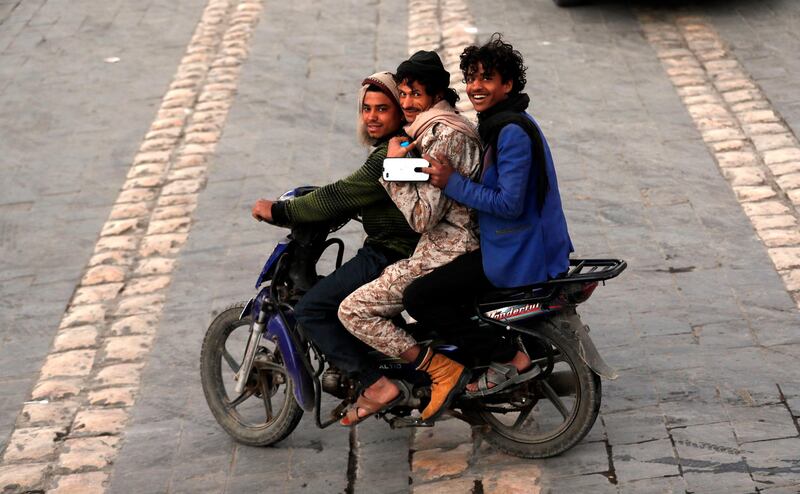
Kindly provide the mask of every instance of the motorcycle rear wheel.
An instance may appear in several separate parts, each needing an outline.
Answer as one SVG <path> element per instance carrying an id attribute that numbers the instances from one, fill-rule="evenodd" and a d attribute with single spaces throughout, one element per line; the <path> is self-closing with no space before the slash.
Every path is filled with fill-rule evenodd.
<path id="1" fill-rule="evenodd" d="M 602 391 L 600 377 L 590 369 L 580 357 L 575 346 L 558 328 L 546 323 L 537 326 L 537 332 L 549 342 L 556 361 L 553 374 L 545 379 L 536 378 L 511 390 L 506 396 L 515 396 L 517 402 L 513 405 L 483 399 L 473 413 L 488 425 L 481 434 L 487 442 L 505 453 L 524 458 L 545 458 L 555 456 L 571 448 L 584 438 L 594 425 L 600 409 Z M 544 368 L 547 359 L 538 359 L 532 354 L 532 359 Z"/>
<path id="2" fill-rule="evenodd" d="M 234 377 L 243 358 L 245 346 L 249 340 L 252 317 L 248 315 L 240 321 L 239 317 L 246 304 L 241 302 L 230 306 L 216 317 L 207 330 L 202 346 L 200 367 L 202 387 L 210 410 L 221 427 L 238 442 L 253 446 L 267 446 L 281 441 L 295 429 L 303 415 L 303 410 L 294 399 L 292 382 L 283 364 L 279 349 L 272 342 L 267 342 L 268 346 L 260 348 L 243 393 L 237 396 L 234 390 L 235 382 Z"/>

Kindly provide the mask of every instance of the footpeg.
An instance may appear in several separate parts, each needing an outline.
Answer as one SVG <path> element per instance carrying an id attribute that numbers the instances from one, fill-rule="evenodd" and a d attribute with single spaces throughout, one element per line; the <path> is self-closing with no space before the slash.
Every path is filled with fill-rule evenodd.
<path id="1" fill-rule="evenodd" d="M 351 403 L 347 400 L 343 400 L 340 404 L 335 407 L 330 413 L 330 419 L 337 421 L 343 418 L 346 414 L 347 408 Z"/>
<path id="2" fill-rule="evenodd" d="M 396 417 L 390 420 L 389 419 L 389 424 L 392 429 L 413 428 L 422 428 L 433 427 L 436 421 L 425 421 L 419 418 L 407 417 Z"/>

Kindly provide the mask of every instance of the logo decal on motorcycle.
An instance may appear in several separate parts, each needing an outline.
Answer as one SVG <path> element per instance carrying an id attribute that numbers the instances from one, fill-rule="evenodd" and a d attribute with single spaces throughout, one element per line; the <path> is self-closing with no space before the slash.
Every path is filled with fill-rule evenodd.
<path id="1" fill-rule="evenodd" d="M 485 316 L 492 319 L 503 321 L 508 321 L 518 319 L 526 316 L 530 314 L 543 311 L 540 304 L 524 304 L 522 305 L 517 305 L 494 310 L 485 313 Z"/>

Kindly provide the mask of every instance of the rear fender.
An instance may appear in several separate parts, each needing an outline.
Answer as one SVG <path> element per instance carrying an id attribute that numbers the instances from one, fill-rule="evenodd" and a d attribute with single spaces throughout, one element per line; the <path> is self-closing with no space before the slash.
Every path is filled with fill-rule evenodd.
<path id="1" fill-rule="evenodd" d="M 600 355 L 588 333 L 588 328 L 582 322 L 574 307 L 568 307 L 546 318 L 540 318 L 533 326 L 510 325 L 506 329 L 511 329 L 537 337 L 542 337 L 537 328 L 537 324 L 552 324 L 572 341 L 575 342 L 580 357 L 593 372 L 606 379 L 613 380 L 618 377 L 618 372 L 607 364 Z"/>
<path id="2" fill-rule="evenodd" d="M 608 365 L 600 355 L 588 332 L 588 327 L 584 325 L 574 308 L 567 308 L 562 311 L 552 316 L 549 321 L 577 342 L 578 348 L 578 352 L 581 358 L 593 371 L 602 377 L 611 380 L 618 378 L 618 373 L 616 369 Z"/>

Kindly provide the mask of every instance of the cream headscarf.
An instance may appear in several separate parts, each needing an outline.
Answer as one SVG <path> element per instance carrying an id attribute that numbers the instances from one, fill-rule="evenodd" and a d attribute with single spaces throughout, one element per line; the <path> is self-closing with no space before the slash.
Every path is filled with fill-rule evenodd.
<path id="1" fill-rule="evenodd" d="M 458 131 L 475 140 L 480 141 L 480 138 L 474 125 L 467 118 L 460 114 L 446 100 L 441 100 L 425 111 L 418 114 L 414 121 L 410 124 L 406 125 L 404 129 L 411 139 L 415 140 L 436 123 L 440 122 Z"/>
<path id="2" fill-rule="evenodd" d="M 393 74 L 387 71 L 383 71 L 371 75 L 363 80 L 358 99 L 358 105 L 357 136 L 360 143 L 366 146 L 371 146 L 375 144 L 376 140 L 370 137 L 361 116 L 362 106 L 367 90 L 370 85 L 374 85 L 380 88 L 382 92 L 391 98 L 397 106 L 400 112 L 399 93 Z"/>

